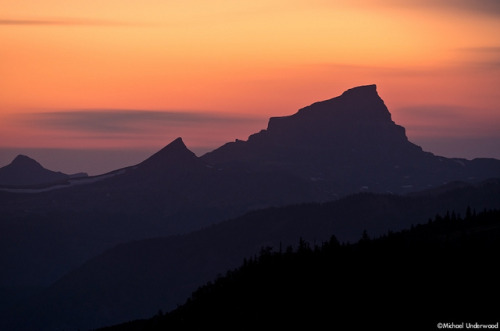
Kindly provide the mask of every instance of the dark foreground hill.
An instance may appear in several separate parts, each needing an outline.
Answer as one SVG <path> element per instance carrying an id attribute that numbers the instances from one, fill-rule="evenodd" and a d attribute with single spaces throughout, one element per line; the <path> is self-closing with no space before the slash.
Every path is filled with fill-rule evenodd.
<path id="1" fill-rule="evenodd" d="M 302 240 L 296 249 L 290 247 L 274 250 L 264 247 L 258 256 L 245 260 L 242 266 L 231 271 L 195 291 L 185 303 L 164 315 L 160 312 L 153 318 L 100 329 L 106 331 L 198 330 L 205 329 L 230 330 L 285 329 L 380 330 L 436 330 L 454 324 L 465 329 L 480 325 L 498 328 L 498 306 L 494 300 L 500 293 L 498 282 L 500 271 L 495 265 L 500 247 L 500 210 L 486 211 L 476 214 L 469 209 L 462 218 L 453 213 L 438 217 L 426 224 L 371 240 L 366 234 L 355 244 L 341 244 L 333 235 L 328 242 L 313 246 Z"/>
<path id="2" fill-rule="evenodd" d="M 241 217 L 185 235 L 143 240 L 120 245 L 90 260 L 61 279 L 37 296 L 12 307 L 1 320 L 8 323 L 5 328 L 11 330 L 82 330 L 150 316 L 160 309 L 168 312 L 183 303 L 193 290 L 230 269 L 237 267 L 246 258 L 254 256 L 263 247 L 285 248 L 290 245 L 296 245 L 301 238 L 313 244 L 320 244 L 334 235 L 342 242 L 354 242 L 360 238 L 365 229 L 370 236 L 379 236 L 390 231 L 398 231 L 426 221 L 439 213 L 444 215 L 450 210 L 466 215 L 467 206 L 478 211 L 488 208 L 500 209 L 500 180 L 490 180 L 477 185 L 458 183 L 442 189 L 411 196 L 384 195 L 363 193 L 326 203 L 310 203 L 250 212 Z M 443 268 L 454 267 L 443 260 Z M 373 277 L 369 267 L 364 276 Z M 394 281 L 406 281 L 398 276 Z M 352 285 L 340 283 L 340 287 Z"/>

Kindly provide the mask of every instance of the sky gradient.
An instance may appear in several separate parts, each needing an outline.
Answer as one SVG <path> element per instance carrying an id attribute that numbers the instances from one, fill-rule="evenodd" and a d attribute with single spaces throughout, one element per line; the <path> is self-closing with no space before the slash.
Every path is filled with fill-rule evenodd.
<path id="1" fill-rule="evenodd" d="M 500 157 L 500 0 L 436 0 L 328 1 L 320 0 L 298 1 L 205 1 L 191 0 L 180 2 L 149 0 L 66 1 L 4 0 L 0 5 L 0 166 L 6 165 L 19 153 L 29 153 L 49 169 L 70 172 L 84 171 L 95 174 L 136 163 L 181 135 L 190 149 L 200 154 L 235 139 L 247 139 L 248 135 L 266 127 L 268 117 L 288 115 L 313 102 L 331 98 L 354 86 L 376 84 L 396 123 L 406 127 L 409 140 L 436 154 L 453 157 Z"/>

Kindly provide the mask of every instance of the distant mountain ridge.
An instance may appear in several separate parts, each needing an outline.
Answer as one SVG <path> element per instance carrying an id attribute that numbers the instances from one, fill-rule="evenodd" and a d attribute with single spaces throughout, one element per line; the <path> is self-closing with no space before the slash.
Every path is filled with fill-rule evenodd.
<path id="1" fill-rule="evenodd" d="M 99 176 L 67 181 L 64 185 L 55 185 L 48 189 L 0 190 L 0 270 L 0 286 L 47 286 L 87 260 L 120 243 L 157 237 L 185 234 L 259 209 L 281 207 L 294 204 L 327 202 L 360 192 L 389 193 L 407 193 L 430 189 L 455 181 L 474 183 L 491 178 L 500 178 L 500 161 L 492 159 L 467 160 L 446 158 L 434 155 L 409 142 L 402 127 L 392 121 L 390 113 L 377 92 L 375 84 L 351 89 L 336 98 L 315 103 L 289 116 L 270 119 L 267 129 L 250 136 L 248 140 L 229 143 L 200 157 L 193 154 L 179 137 L 141 163 Z M 348 229 L 354 226 L 347 222 L 343 226 Z"/>
<path id="2" fill-rule="evenodd" d="M 0 168 L 0 185 L 19 186 L 25 186 L 45 184 L 53 183 L 71 178 L 86 177 L 87 173 L 80 173 L 68 175 L 61 172 L 57 172 L 46 169 L 39 163 L 30 157 L 23 155 L 18 155 L 10 164 Z"/>

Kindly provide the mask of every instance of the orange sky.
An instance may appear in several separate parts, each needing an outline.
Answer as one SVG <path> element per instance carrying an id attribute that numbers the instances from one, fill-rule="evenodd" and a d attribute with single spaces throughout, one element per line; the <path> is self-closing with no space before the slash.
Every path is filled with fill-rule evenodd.
<path id="1" fill-rule="evenodd" d="M 0 166 L 6 165 L 17 151 L 26 148 L 47 148 L 84 149 L 129 148 L 155 150 L 181 135 L 190 149 L 197 151 L 209 150 L 235 138 L 242 139 L 266 126 L 268 117 L 292 114 L 300 108 L 317 101 L 334 97 L 354 86 L 374 83 L 397 123 L 406 127 L 410 140 L 437 154 L 460 157 L 500 157 L 500 52 L 500 2 L 496 0 L 434 0 L 332 1 L 320 0 L 298 1 L 267 1 L 191 0 L 177 2 L 154 0 L 110 0 L 104 1 L 72 0 L 3 0 L 0 6 Z"/>

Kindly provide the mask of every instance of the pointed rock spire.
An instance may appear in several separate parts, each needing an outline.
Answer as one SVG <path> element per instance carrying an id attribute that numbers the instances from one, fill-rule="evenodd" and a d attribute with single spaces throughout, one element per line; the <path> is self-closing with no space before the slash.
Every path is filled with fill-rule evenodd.
<path id="1" fill-rule="evenodd" d="M 166 167 L 173 166 L 182 168 L 199 162 L 198 157 L 191 151 L 187 148 L 181 137 L 177 138 L 159 151 L 141 163 L 140 166 L 143 168 L 152 168 L 163 169 Z"/>

